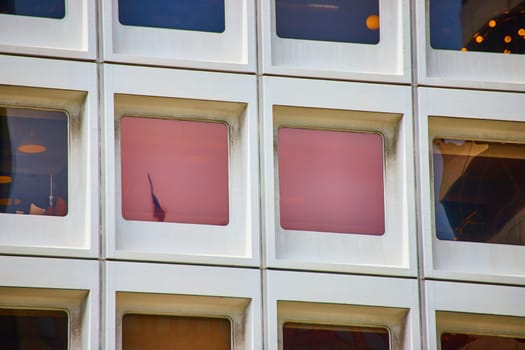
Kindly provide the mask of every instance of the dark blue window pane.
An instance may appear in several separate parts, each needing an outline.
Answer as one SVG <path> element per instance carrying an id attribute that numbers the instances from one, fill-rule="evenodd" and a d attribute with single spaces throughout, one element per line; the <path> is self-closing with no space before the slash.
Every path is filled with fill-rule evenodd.
<path id="1" fill-rule="evenodd" d="M 327 325 L 305 324 L 298 323 L 285 323 L 283 327 L 283 350 L 328 350 L 357 349 L 380 350 L 390 350 L 388 330 L 384 328 L 370 327 L 337 326 Z"/>
<path id="2" fill-rule="evenodd" d="M 225 29 L 225 9 L 224 0 L 150 0 L 146 1 L 142 0 L 119 0 L 119 22 L 124 25 L 189 30 L 222 33 Z"/>
<path id="3" fill-rule="evenodd" d="M 525 53 L 525 1 L 520 0 L 497 1 L 493 0 L 430 0 L 430 36 L 431 46 L 435 49 L 439 49 L 504 53 Z"/>
<path id="4" fill-rule="evenodd" d="M 60 19 L 65 17 L 65 0 L 0 0 L 0 13 L 7 14 L 49 18 Z"/>
<path id="5" fill-rule="evenodd" d="M 379 0 L 276 0 L 276 29 L 278 37 L 285 38 L 312 40 L 370 44 L 377 44 L 380 38 L 379 29 Z"/>
<path id="6" fill-rule="evenodd" d="M 525 144 L 445 139 L 435 139 L 433 152 L 435 215 L 437 237 L 441 240 L 448 240 L 516 245 L 525 245 L 525 176 Z"/>

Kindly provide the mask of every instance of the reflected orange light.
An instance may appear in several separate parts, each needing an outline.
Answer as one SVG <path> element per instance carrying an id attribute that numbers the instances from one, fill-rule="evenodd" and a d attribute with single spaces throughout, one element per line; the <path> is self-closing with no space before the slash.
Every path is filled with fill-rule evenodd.
<path id="1" fill-rule="evenodd" d="M 525 30 L 524 28 L 520 28 L 518 31 L 518 35 L 525 37 Z"/>
<path id="2" fill-rule="evenodd" d="M 490 20 L 488 23 L 489 27 L 494 28 L 496 25 L 497 24 L 495 20 Z"/>
<path id="3" fill-rule="evenodd" d="M 506 43 L 510 43 L 512 41 L 512 37 L 508 35 L 504 37 L 504 42 Z"/>
<path id="4" fill-rule="evenodd" d="M 371 15 L 367 17 L 366 21 L 366 25 L 369 30 L 378 30 L 380 27 L 380 19 L 378 15 Z"/>
<path id="5" fill-rule="evenodd" d="M 11 183 L 12 181 L 12 177 L 10 176 L 0 176 L 0 184 L 4 184 Z"/>
<path id="6" fill-rule="evenodd" d="M 23 144 L 25 145 L 20 145 L 18 148 L 19 151 L 25 153 L 30 153 L 35 154 L 44 152 L 47 148 L 45 146 L 36 144 Z"/>
<path id="7" fill-rule="evenodd" d="M 469 50 L 465 47 L 463 47 L 462 46 L 461 51 L 465 52 Z"/>
<path id="8" fill-rule="evenodd" d="M 506 49 L 502 52 L 505 54 L 510 54 L 511 52 L 511 50 L 507 49 Z"/>
<path id="9" fill-rule="evenodd" d="M 475 37 L 475 41 L 478 43 L 482 43 L 484 39 L 484 37 L 480 35 L 478 35 Z"/>
<path id="10" fill-rule="evenodd" d="M 12 204 L 17 205 L 21 203 L 21 200 L 19 199 L 4 198 L 0 198 L 0 204 L 1 206 L 14 205 Z"/>

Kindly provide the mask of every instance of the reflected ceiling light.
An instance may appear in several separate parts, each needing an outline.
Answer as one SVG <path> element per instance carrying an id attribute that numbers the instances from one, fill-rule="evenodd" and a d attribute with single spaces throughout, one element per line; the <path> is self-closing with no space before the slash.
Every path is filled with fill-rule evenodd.
<path id="1" fill-rule="evenodd" d="M 326 9 L 335 10 L 339 9 L 339 6 L 337 5 L 326 4 L 314 3 L 309 3 L 307 6 L 307 7 L 314 8 Z"/>
<path id="2" fill-rule="evenodd" d="M 36 154 L 41 153 L 47 150 L 47 148 L 41 141 L 35 133 L 34 130 L 30 130 L 29 133 L 28 137 L 24 138 L 23 138 L 18 147 L 18 151 L 25 153 Z"/>
<path id="3" fill-rule="evenodd" d="M 369 30 L 378 30 L 380 27 L 380 19 L 378 15 L 371 15 L 367 17 L 366 21 L 366 25 Z"/>
<path id="4" fill-rule="evenodd" d="M 7 184 L 12 182 L 12 178 L 11 176 L 1 175 L 0 176 L 0 184 Z"/>

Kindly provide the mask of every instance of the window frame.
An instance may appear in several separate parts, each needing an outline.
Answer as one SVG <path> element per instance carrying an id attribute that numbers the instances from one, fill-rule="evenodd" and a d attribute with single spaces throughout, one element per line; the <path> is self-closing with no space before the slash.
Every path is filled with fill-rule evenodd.
<path id="1" fill-rule="evenodd" d="M 104 1 L 102 5 L 103 47 L 103 56 L 105 61 L 163 66 L 181 67 L 242 72 L 255 72 L 256 63 L 255 58 L 255 0 L 225 0 L 225 31 L 221 33 L 198 31 L 121 25 L 118 18 L 118 0 Z M 184 50 L 176 50 L 182 46 Z"/>
<path id="2" fill-rule="evenodd" d="M 524 143 L 523 131 L 514 124 L 514 128 L 502 122 L 523 122 L 522 112 L 519 107 L 523 98 L 523 94 L 513 93 L 427 88 L 419 88 L 419 142 L 420 180 L 423 260 L 425 277 L 453 279 L 457 280 L 524 284 L 525 262 L 523 255 L 525 246 L 439 240 L 435 234 L 433 180 L 431 159 L 432 151 L 432 139 L 438 132 L 440 137 L 474 138 L 478 140 L 485 138 L 490 141 L 504 141 Z M 449 131 L 436 126 L 432 129 L 431 117 L 454 118 L 465 123 L 482 123 L 486 126 L 483 135 L 479 136 L 480 128 Z"/>
<path id="3" fill-rule="evenodd" d="M 0 52 L 22 54 L 92 60 L 96 59 L 96 0 L 64 0 L 66 9 L 65 17 L 61 19 L 54 19 L 4 14 L 0 14 Z"/>
<path id="4" fill-rule="evenodd" d="M 415 350 L 420 348 L 418 281 L 411 279 L 406 279 L 364 276 L 285 271 L 267 270 L 264 272 L 265 288 L 265 336 L 269 349 L 282 350 L 282 325 L 286 322 L 299 322 L 356 326 L 364 326 L 388 328 L 390 340 L 390 349 Z"/>
<path id="5" fill-rule="evenodd" d="M 103 162 L 106 176 L 104 180 L 105 196 L 105 219 L 107 256 L 113 258 L 135 259 L 144 260 L 251 266 L 259 266 L 259 245 L 258 166 L 256 95 L 256 81 L 252 76 L 153 68 L 132 67 L 106 65 L 104 104 L 105 113 Z M 117 120 L 123 115 L 138 115 L 150 117 L 160 115 L 177 118 L 177 113 L 185 113 L 182 119 L 220 121 L 229 123 L 229 222 L 227 226 L 195 224 L 140 221 L 127 221 L 122 218 L 121 208 L 120 147 L 116 132 L 118 128 Z M 130 95 L 143 100 L 134 105 L 118 102 L 120 97 Z M 213 110 L 217 104 L 228 107 L 223 110 Z M 143 103 L 154 98 L 155 106 Z M 137 113 L 132 113 L 134 108 L 141 108 Z"/>
<path id="6" fill-rule="evenodd" d="M 59 256 L 94 257 L 98 256 L 99 248 L 98 238 L 99 214 L 98 128 L 97 109 L 97 75 L 95 63 L 51 60 L 35 58 L 21 58 L 0 55 L 0 73 L 4 85 L 0 86 L 2 93 L 0 104 L 15 107 L 21 107 L 65 110 L 68 115 L 69 132 L 68 139 L 68 212 L 66 216 L 48 216 L 5 214 L 0 214 L 0 222 L 7 232 L 0 237 L 0 251 L 4 253 L 17 254 L 29 254 Z"/>
<path id="7" fill-rule="evenodd" d="M 84 350 L 98 348 L 99 340 L 99 266 L 98 261 L 5 256 L 0 256 L 0 266 L 9 266 L 9 269 L 0 269 L 0 292 L 2 307 L 11 308 L 36 309 L 57 309 L 66 310 L 68 314 L 69 334 L 69 348 L 76 348 Z"/>
<path id="8" fill-rule="evenodd" d="M 259 40 L 261 44 L 261 49 L 259 54 L 260 68 L 264 74 L 290 75 L 296 76 L 339 79 L 389 82 L 396 83 L 409 83 L 411 78 L 410 65 L 411 58 L 409 1 L 405 0 L 385 1 L 379 0 L 379 13 L 384 15 L 381 19 L 380 42 L 376 45 L 280 38 L 276 35 L 275 0 L 259 2 Z M 388 37 L 385 33 L 394 33 Z M 391 60 L 383 60 L 388 56 Z M 354 58 L 349 61 L 348 57 Z"/>
<path id="9" fill-rule="evenodd" d="M 524 337 L 525 332 L 525 311 L 523 307 L 515 307 L 521 304 L 525 296 L 525 290 L 521 287 L 454 282 L 432 281 L 425 282 L 426 314 L 424 318 L 422 327 L 426 333 L 426 349 L 435 350 L 441 349 L 439 345 L 441 332 L 457 331 L 466 333 L 471 332 L 477 334 L 514 336 Z M 460 317 L 455 316 L 457 320 L 451 320 L 446 314 L 452 315 L 457 312 Z M 515 317 L 514 321 L 505 316 Z M 496 300 L 504 300 L 501 302 L 493 302 Z"/>
<path id="10" fill-rule="evenodd" d="M 357 83 L 334 82 L 270 77 L 264 77 L 262 84 L 262 123 L 261 127 L 263 206 L 265 253 L 265 266 L 320 271 L 333 271 L 416 276 L 415 210 L 414 203 L 414 181 L 411 106 L 410 87 L 386 86 Z M 279 125 L 340 129 L 351 131 L 380 131 L 384 137 L 385 234 L 378 236 L 358 234 L 345 234 L 310 231 L 285 230 L 280 227 L 278 172 L 278 157 L 275 147 L 275 133 Z M 275 114 L 276 107 L 300 111 L 291 116 Z M 302 116 L 303 110 L 313 115 Z M 382 96 L 379 101 L 372 96 Z"/>
<path id="11" fill-rule="evenodd" d="M 433 49 L 430 43 L 430 27 L 429 0 L 416 2 L 416 15 L 415 28 L 417 47 L 418 83 L 425 85 L 506 90 L 525 91 L 525 73 L 521 68 L 523 64 L 524 54 L 505 54 L 469 51 Z M 486 70 L 479 71 L 480 67 Z"/>
<path id="12" fill-rule="evenodd" d="M 232 349 L 262 350 L 261 321 L 261 289 L 260 272 L 252 269 L 229 268 L 189 265 L 119 262 L 108 261 L 106 266 L 105 289 L 106 293 L 105 314 L 108 329 L 113 330 L 105 333 L 105 349 L 121 349 L 121 316 L 127 312 L 167 315 L 198 316 L 222 316 L 230 319 L 232 323 Z"/>

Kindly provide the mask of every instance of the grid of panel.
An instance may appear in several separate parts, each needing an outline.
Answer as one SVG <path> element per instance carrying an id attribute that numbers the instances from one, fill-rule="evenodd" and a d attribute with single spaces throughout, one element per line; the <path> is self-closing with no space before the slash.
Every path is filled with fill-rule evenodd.
<path id="1" fill-rule="evenodd" d="M 165 348 L 171 343 L 185 348 L 286 350 L 307 348 L 440 349 L 522 348 L 525 341 L 525 312 L 522 301 L 525 289 L 525 226 L 524 222 L 525 122 L 521 106 L 525 98 L 525 1 L 514 0 L 498 3 L 488 0 L 195 0 L 152 0 L 146 4 L 133 0 L 7 0 L 0 7 L 0 267 L 0 313 L 0 348 L 115 349 Z"/>

